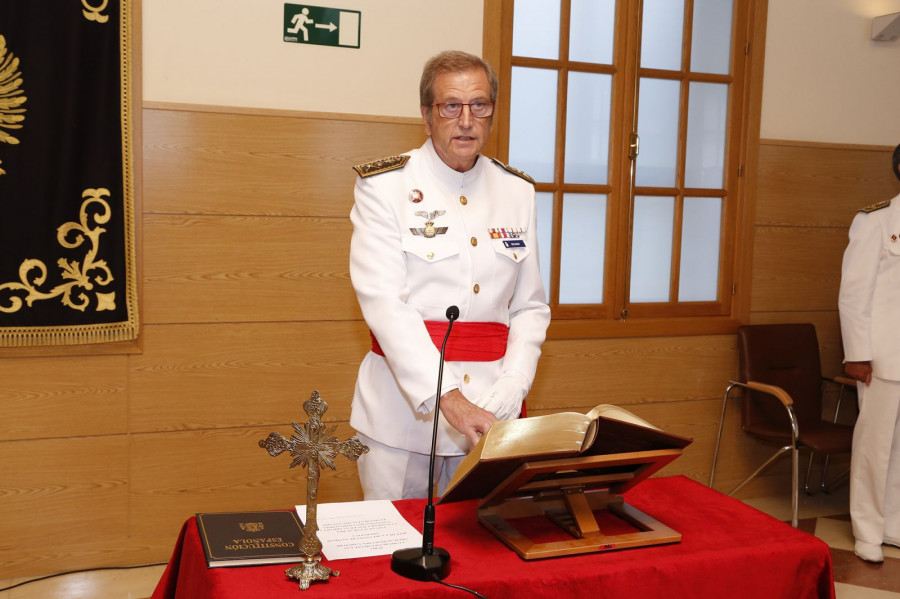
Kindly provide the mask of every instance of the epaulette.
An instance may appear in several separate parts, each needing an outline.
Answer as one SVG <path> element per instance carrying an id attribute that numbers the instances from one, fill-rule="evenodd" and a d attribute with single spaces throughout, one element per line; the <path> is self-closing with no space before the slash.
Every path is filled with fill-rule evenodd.
<path id="1" fill-rule="evenodd" d="M 509 172 L 527 181 L 532 184 L 536 184 L 533 178 L 526 173 L 520 170 L 510 166 L 495 158 L 491 158 L 492 162 Z"/>
<path id="2" fill-rule="evenodd" d="M 861 212 L 870 213 L 881 209 L 890 206 L 892 200 L 884 200 L 864 207 L 858 210 Z"/>
<path id="3" fill-rule="evenodd" d="M 402 168 L 406 164 L 410 157 L 409 155 L 397 155 L 383 158 L 370 162 L 353 166 L 353 169 L 363 178 Z"/>

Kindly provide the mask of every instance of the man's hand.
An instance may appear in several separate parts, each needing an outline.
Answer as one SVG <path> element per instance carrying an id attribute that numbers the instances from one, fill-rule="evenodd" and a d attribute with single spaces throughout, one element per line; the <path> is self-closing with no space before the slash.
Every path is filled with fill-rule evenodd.
<path id="1" fill-rule="evenodd" d="M 851 378 L 864 383 L 868 386 L 870 384 L 872 376 L 872 368 L 869 361 L 863 361 L 861 362 L 846 362 L 844 366 L 845 373 Z"/>
<path id="2" fill-rule="evenodd" d="M 497 419 L 493 414 L 471 403 L 459 390 L 455 389 L 441 396 L 440 409 L 447 421 L 457 430 L 464 434 L 473 447 L 478 443 L 480 437 L 486 433 L 491 426 Z"/>

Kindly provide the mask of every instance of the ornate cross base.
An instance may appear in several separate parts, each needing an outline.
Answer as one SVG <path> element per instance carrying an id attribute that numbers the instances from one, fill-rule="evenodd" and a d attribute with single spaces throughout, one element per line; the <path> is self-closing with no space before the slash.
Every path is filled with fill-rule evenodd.
<path id="1" fill-rule="evenodd" d="M 332 570 L 326 566 L 320 564 L 322 557 L 320 553 L 316 555 L 305 557 L 303 562 L 286 570 L 285 573 L 288 578 L 298 580 L 300 590 L 307 590 L 312 582 L 318 580 L 326 581 L 332 576 L 336 577 L 340 575 L 339 571 Z"/>

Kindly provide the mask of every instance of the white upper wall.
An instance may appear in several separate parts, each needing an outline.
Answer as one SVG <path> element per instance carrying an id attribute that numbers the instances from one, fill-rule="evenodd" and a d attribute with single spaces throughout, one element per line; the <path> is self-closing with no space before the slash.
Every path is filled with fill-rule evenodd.
<path id="1" fill-rule="evenodd" d="M 876 42 L 871 40 L 872 17 L 900 11 L 900 0 L 769 0 L 765 67 L 761 123 L 761 138 L 896 146 L 900 141 L 900 41 Z"/>
<path id="2" fill-rule="evenodd" d="M 418 85 L 424 61 L 441 51 L 453 48 L 481 55 L 483 28 L 483 0 L 457 0 L 450 4 L 418 0 L 316 0 L 310 5 L 361 11 L 360 49 L 283 42 L 284 4 L 304 5 L 297 0 L 143 0 L 143 100 L 150 101 L 375 115 L 419 117 Z"/>
<path id="3" fill-rule="evenodd" d="M 417 85 L 424 61 L 439 51 L 450 48 L 482 53 L 483 0 L 459 0 L 451 4 L 418 0 L 317 0 L 314 5 L 361 11 L 361 49 L 307 45 L 282 41 L 285 0 L 143 0 L 143 64 L 144 100 L 149 101 L 410 117 L 418 117 Z M 874 42 L 870 40 L 871 17 L 900 11 L 900 0 L 769 0 L 761 133 L 762 138 L 893 146 L 900 142 L 900 42 Z"/>

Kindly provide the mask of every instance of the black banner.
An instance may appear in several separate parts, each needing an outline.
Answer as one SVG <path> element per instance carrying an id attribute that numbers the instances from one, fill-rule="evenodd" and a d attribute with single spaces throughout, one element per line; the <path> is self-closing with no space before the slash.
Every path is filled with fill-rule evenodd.
<path id="1" fill-rule="evenodd" d="M 0 0 L 0 346 L 62 345 L 119 341 L 137 338 L 138 326 L 135 254 L 130 79 L 131 53 L 130 0 Z"/>

